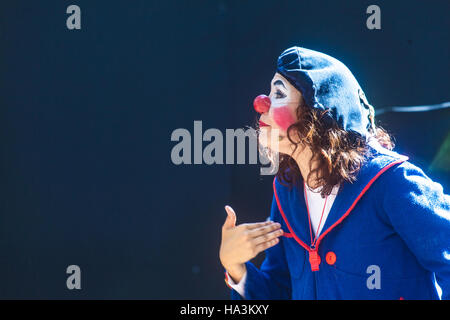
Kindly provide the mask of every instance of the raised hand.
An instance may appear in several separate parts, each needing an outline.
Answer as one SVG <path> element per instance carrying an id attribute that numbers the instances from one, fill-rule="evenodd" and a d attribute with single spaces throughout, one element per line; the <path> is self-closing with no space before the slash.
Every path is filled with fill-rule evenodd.
<path id="1" fill-rule="evenodd" d="M 279 241 L 278 237 L 283 236 L 283 231 L 280 224 L 270 221 L 255 223 L 249 223 L 241 224 L 236 226 L 236 215 L 233 209 L 229 206 L 225 206 L 227 217 L 222 227 L 222 238 L 220 250 L 220 257 L 221 263 L 235 282 L 239 282 L 242 277 L 245 273 L 245 263 L 253 258 L 261 252 L 276 245 Z"/>

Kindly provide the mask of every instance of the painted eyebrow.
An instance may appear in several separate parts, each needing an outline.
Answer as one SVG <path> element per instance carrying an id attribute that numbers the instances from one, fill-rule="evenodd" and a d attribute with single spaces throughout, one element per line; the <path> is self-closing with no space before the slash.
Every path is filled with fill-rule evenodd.
<path id="1" fill-rule="evenodd" d="M 274 82 L 274 86 L 280 85 L 286 89 L 285 85 L 284 84 L 281 80 L 277 80 Z"/>

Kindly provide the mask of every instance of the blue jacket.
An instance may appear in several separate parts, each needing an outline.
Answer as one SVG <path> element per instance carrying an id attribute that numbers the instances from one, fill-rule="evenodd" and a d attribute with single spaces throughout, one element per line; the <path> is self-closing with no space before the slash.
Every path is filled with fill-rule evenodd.
<path id="1" fill-rule="evenodd" d="M 450 299 L 450 196 L 445 194 L 441 185 L 431 180 L 420 168 L 409 162 L 407 157 L 372 143 L 371 147 L 375 155 L 361 168 L 356 183 L 342 183 L 315 248 L 310 248 L 310 237 L 307 211 L 301 182 L 291 188 L 281 185 L 276 178 L 273 183 L 274 193 L 270 219 L 280 223 L 286 233 L 277 245 L 267 250 L 265 259 L 259 269 L 251 262 L 246 262 L 247 274 L 244 296 L 248 299 L 439 299 L 435 284 L 435 278 L 442 290 L 442 299 Z M 313 272 L 309 257 L 319 256 L 318 270 Z M 236 291 L 231 290 L 232 299 L 243 299 Z"/>

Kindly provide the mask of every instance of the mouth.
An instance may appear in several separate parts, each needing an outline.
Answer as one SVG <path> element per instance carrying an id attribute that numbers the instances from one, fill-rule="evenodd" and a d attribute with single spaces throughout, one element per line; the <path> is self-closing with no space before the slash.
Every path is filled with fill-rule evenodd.
<path id="1" fill-rule="evenodd" d="M 271 127 L 269 125 L 264 122 L 260 120 L 259 121 L 259 126 L 262 127 Z"/>

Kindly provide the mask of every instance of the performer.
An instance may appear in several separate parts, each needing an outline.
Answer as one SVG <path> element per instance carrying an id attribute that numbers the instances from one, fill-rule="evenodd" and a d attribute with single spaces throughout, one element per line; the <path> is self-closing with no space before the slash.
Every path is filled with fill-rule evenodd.
<path id="1" fill-rule="evenodd" d="M 440 286 L 443 300 L 450 298 L 450 196 L 444 193 L 442 185 L 433 181 L 417 166 L 408 161 L 408 157 L 393 151 L 394 144 L 386 131 L 375 125 L 373 108 L 368 102 L 357 81 L 345 65 L 328 55 L 301 47 L 293 47 L 284 51 L 278 59 L 277 69 L 271 83 L 270 95 L 257 97 L 253 105 L 260 114 L 259 133 L 270 133 L 279 129 L 279 146 L 277 151 L 268 139 L 262 143 L 280 154 L 279 169 L 273 183 L 273 198 L 270 221 L 236 225 L 236 213 L 226 205 L 227 217 L 222 229 L 220 258 L 233 299 L 440 299 L 435 283 Z M 266 257 L 258 269 L 250 260 L 265 249 Z"/>

